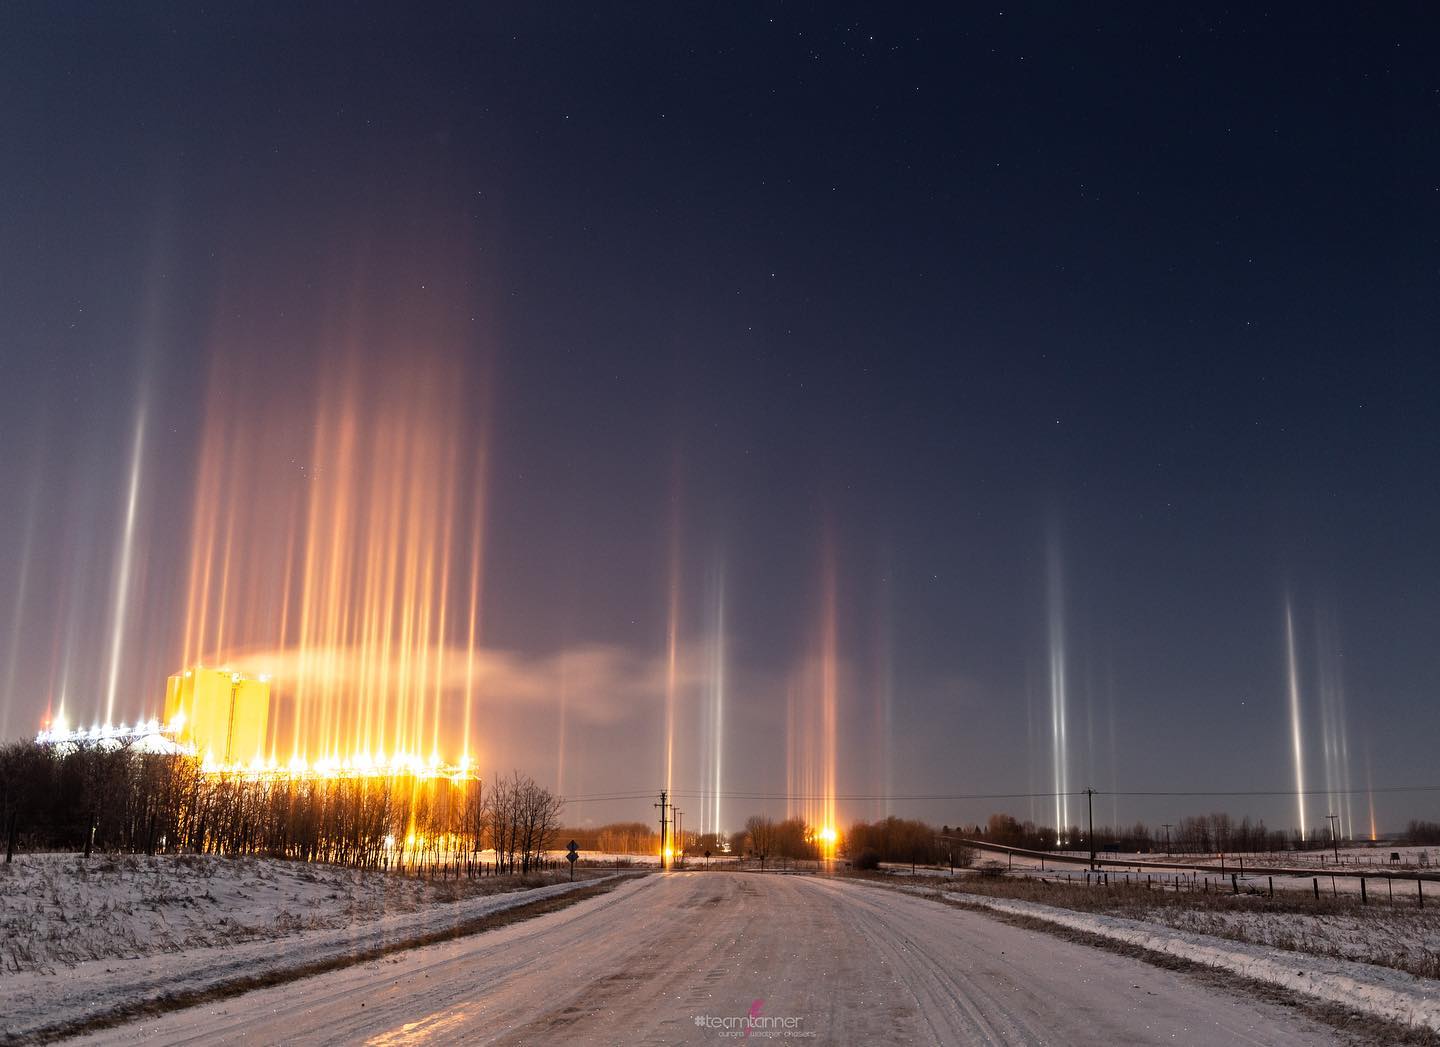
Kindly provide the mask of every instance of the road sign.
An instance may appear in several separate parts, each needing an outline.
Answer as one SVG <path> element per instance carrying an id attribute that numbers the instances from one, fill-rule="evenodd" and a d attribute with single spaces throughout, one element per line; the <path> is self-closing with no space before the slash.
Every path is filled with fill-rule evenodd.
<path id="1" fill-rule="evenodd" d="M 571 840 L 568 846 L 568 850 L 566 857 L 570 865 L 570 877 L 573 881 L 575 865 L 578 859 L 577 845 L 576 841 Z"/>

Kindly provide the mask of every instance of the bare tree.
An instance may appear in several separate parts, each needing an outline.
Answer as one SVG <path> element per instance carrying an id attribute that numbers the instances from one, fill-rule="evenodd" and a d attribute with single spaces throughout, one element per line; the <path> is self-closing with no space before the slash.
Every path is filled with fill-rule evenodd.
<path id="1" fill-rule="evenodd" d="M 477 779 L 471 782 L 463 797 L 459 814 L 459 835 L 462 849 L 466 855 L 467 868 L 472 868 L 474 862 L 478 860 L 478 854 L 483 849 L 486 830 L 488 797 L 481 781 Z"/>
<path id="2" fill-rule="evenodd" d="M 762 870 L 767 856 L 775 854 L 779 840 L 775 822 L 767 816 L 756 815 L 748 818 L 745 824 L 745 831 L 750 852 L 760 859 Z"/>

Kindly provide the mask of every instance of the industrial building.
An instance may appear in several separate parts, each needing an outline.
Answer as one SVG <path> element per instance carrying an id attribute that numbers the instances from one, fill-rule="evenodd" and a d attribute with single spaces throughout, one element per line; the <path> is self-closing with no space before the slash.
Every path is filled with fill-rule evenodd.
<path id="1" fill-rule="evenodd" d="M 164 719 L 180 740 L 193 747 L 195 753 L 208 762 L 230 765 L 248 763 L 266 752 L 270 690 L 269 677 L 252 677 L 222 669 L 196 667 L 170 676 L 167 684 Z"/>

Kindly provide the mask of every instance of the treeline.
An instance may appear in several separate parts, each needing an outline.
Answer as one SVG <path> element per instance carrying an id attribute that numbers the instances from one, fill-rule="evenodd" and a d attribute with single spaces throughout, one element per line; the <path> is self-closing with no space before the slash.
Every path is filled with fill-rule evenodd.
<path id="1" fill-rule="evenodd" d="M 731 834 L 730 843 L 731 851 L 739 856 L 757 858 L 762 864 L 769 859 L 815 860 L 821 856 L 814 829 L 802 818 L 793 818 L 777 821 L 767 816 L 757 815 L 748 818 L 743 829 Z"/>
<path id="2" fill-rule="evenodd" d="M 1411 820 L 1407 825 L 1405 834 L 1406 842 L 1423 845 L 1440 844 L 1440 823 L 1422 820 Z"/>
<path id="3" fill-rule="evenodd" d="M 942 826 L 939 830 L 925 822 L 891 816 L 873 823 L 858 822 L 850 827 L 843 842 L 844 853 L 860 868 L 875 868 L 881 862 L 935 865 L 953 863 L 957 866 L 968 866 L 973 861 L 973 852 L 962 844 L 948 826 Z"/>
<path id="4" fill-rule="evenodd" d="M 659 852 L 659 835 L 657 827 L 641 822 L 617 822 L 596 827 L 563 829 L 558 835 L 564 838 L 561 843 L 574 839 L 580 851 L 597 851 L 615 854 L 640 855 L 653 855 Z"/>
<path id="5" fill-rule="evenodd" d="M 731 843 L 731 837 L 721 833 L 704 833 L 687 831 L 682 832 L 682 848 L 684 855 L 694 857 L 702 857 L 706 855 L 719 855 L 726 852 Z"/>
<path id="6" fill-rule="evenodd" d="M 956 865 L 969 865 L 973 855 L 946 826 L 938 828 L 922 821 L 890 817 L 872 823 L 856 822 L 835 842 L 834 853 L 861 867 L 875 868 L 882 862 L 925 864 L 945 864 L 953 860 Z M 728 844 L 732 853 L 764 862 L 770 859 L 817 860 L 825 855 L 814 827 L 801 818 L 776 820 L 759 815 L 748 818 L 744 829 L 732 834 Z"/>
<path id="7" fill-rule="evenodd" d="M 1271 853 L 1287 850 L 1302 850 L 1330 846 L 1328 830 L 1320 827 L 1305 838 L 1298 833 L 1268 828 L 1263 820 L 1252 821 L 1248 816 L 1237 820 L 1225 812 L 1182 817 L 1169 827 L 1152 827 L 1142 822 L 1120 827 L 1097 826 L 1094 833 L 1096 850 L 1112 849 L 1127 853 L 1166 851 L 1173 853 Z M 1019 820 L 1007 814 L 993 814 L 984 825 L 959 830 L 988 842 L 1034 850 L 1087 850 L 1091 844 L 1081 826 L 1072 826 L 1062 832 L 1053 827 Z"/>
<path id="8" fill-rule="evenodd" d="M 223 776 L 203 773 L 195 757 L 138 752 L 123 746 L 53 746 L 21 741 L 0 748 L 0 805 L 7 861 L 17 849 L 248 855 L 261 855 L 371 867 L 445 867 L 472 875 L 485 870 L 480 852 L 494 851 L 488 870 L 526 873 L 542 866 L 545 851 L 554 846 L 562 800 L 517 771 L 488 785 L 477 779 L 425 778 L 312 778 Z"/>
<path id="9" fill-rule="evenodd" d="M 574 840 L 581 851 L 597 851 L 613 854 L 654 856 L 660 852 L 660 835 L 657 827 L 645 822 L 617 822 L 595 827 L 562 829 L 558 834 L 562 843 Z M 725 851 L 729 840 L 720 834 L 694 832 L 685 830 L 681 842 L 669 841 L 670 846 L 688 856 L 700 857 L 706 854 L 717 855 Z"/>

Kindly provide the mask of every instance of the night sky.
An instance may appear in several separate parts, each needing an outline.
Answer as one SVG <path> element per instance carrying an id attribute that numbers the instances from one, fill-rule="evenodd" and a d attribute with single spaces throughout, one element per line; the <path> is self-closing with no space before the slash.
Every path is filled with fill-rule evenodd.
<path id="1" fill-rule="evenodd" d="M 440 367 L 457 406 L 438 418 L 463 456 L 485 445 L 482 643 L 543 683 L 478 699 L 475 731 L 492 766 L 521 767 L 575 797 L 656 791 L 664 782 L 663 675 L 672 605 L 686 673 L 678 701 L 675 788 L 698 791 L 717 746 L 708 705 L 724 663 L 724 790 L 781 796 L 792 786 L 786 713 L 812 686 L 833 607 L 838 780 L 847 819 L 891 810 L 953 823 L 1002 809 L 1052 822 L 1053 799 L 918 800 L 920 794 L 1295 790 L 1285 616 L 1293 623 L 1306 788 L 1352 787 L 1356 833 L 1374 787 L 1436 786 L 1439 588 L 1440 75 L 1435 17 L 1418 4 L 1380 14 L 1198 10 L 1181 14 L 944 6 L 897 11 L 829 4 L 489 6 L 468 15 L 340 5 L 302 15 L 277 7 L 10 5 L 0 19 L 0 723 L 7 738 L 31 733 L 60 706 L 85 723 L 102 713 L 137 417 L 146 417 L 123 618 L 121 717 L 153 712 L 180 661 L 201 444 L 219 403 L 242 419 L 229 450 L 264 461 L 231 496 L 251 507 L 306 488 L 315 396 L 342 359 L 356 362 L 382 402 L 413 368 Z M 1294 825 L 1295 797 L 1120 797 L 1097 803 L 1097 821 L 1224 810 Z M 1376 794 L 1380 831 L 1435 813 L 1437 792 Z M 1053 719 L 1055 667 L 1067 681 L 1067 771 L 1056 783 Z M 651 816 L 647 799 L 575 806 L 574 820 Z M 566 683 L 564 715 L 543 684 L 573 654 L 594 672 Z M 728 827 L 766 801 L 725 799 Z M 239 538 L 252 563 L 282 551 Z M 1336 801 L 1307 800 L 1312 821 Z"/>

